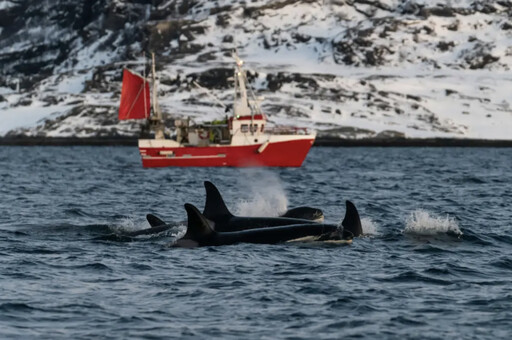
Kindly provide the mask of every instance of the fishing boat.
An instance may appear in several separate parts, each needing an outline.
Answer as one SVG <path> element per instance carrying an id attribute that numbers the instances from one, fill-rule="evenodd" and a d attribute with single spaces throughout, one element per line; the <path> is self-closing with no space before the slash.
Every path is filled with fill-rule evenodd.
<path id="1" fill-rule="evenodd" d="M 172 136 L 165 133 L 165 127 L 158 101 L 154 54 L 152 58 L 152 77 L 151 81 L 144 76 L 125 68 L 123 72 L 123 80 L 119 113 L 119 119 L 146 119 L 152 132 L 152 138 L 139 138 L 138 145 L 144 167 L 215 167 L 220 166 L 243 167 L 300 167 L 307 155 L 315 139 L 316 133 L 305 128 L 286 126 L 269 127 L 267 117 L 262 111 L 258 99 L 250 89 L 250 100 L 247 89 L 247 76 L 242 68 L 243 62 L 234 52 L 235 65 L 234 74 L 235 91 L 232 115 L 218 121 L 192 125 L 189 119 L 175 120 L 175 129 Z M 151 97 L 150 90 L 150 82 L 153 89 Z"/>

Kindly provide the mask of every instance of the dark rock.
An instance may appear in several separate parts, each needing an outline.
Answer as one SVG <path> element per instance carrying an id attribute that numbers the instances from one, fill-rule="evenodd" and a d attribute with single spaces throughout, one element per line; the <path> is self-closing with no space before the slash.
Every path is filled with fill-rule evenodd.
<path id="1" fill-rule="evenodd" d="M 226 43 L 232 43 L 234 40 L 232 35 L 225 35 L 223 38 L 223 42 Z"/>
<path id="2" fill-rule="evenodd" d="M 462 51 L 461 56 L 467 65 L 471 69 L 480 69 L 499 60 L 500 58 L 492 55 L 492 51 L 494 47 L 494 43 L 488 43 L 478 42 L 474 44 L 473 48 Z"/>
<path id="3" fill-rule="evenodd" d="M 50 2 L 44 1 L 16 1 L 18 6 L 10 7 L 6 10 L 0 10 L 1 24 L 0 47 L 12 45 L 20 41 L 26 42 L 25 47 L 8 56 L 0 54 L 0 64 L 5 56 L 9 61 L 0 68 L 0 74 L 16 74 L 21 76 L 38 75 L 48 76 L 53 73 L 54 68 L 62 64 L 73 65 L 72 61 L 76 57 L 69 54 L 77 52 L 76 47 L 81 44 L 88 45 L 105 36 L 107 30 L 116 31 L 111 36 L 111 41 L 98 47 L 121 56 L 128 46 L 141 37 L 144 25 L 136 25 L 145 19 L 144 13 L 151 0 L 139 0 L 129 5 L 121 5 L 117 2 L 106 0 L 85 0 L 78 3 L 72 0 L 55 0 Z M 113 40 L 121 42 L 125 46 L 114 46 Z M 43 39 L 40 32 L 49 29 Z M 135 24 L 130 28 L 125 27 L 127 22 Z"/>
<path id="4" fill-rule="evenodd" d="M 497 61 L 501 58 L 499 57 L 493 56 L 490 54 L 484 54 L 472 59 L 466 59 L 469 65 L 470 69 L 481 69 L 488 65 Z"/>
<path id="5" fill-rule="evenodd" d="M 422 28 L 422 30 L 424 30 L 426 34 L 430 35 L 431 34 L 435 31 L 430 27 L 425 25 Z"/>
<path id="6" fill-rule="evenodd" d="M 455 46 L 455 43 L 453 41 L 447 42 L 442 41 L 438 43 L 437 46 L 438 49 L 444 52 L 449 50 Z"/>
<path id="7" fill-rule="evenodd" d="M 455 20 L 453 23 L 447 26 L 447 29 L 453 31 L 458 31 L 460 23 L 460 21 L 459 20 Z"/>
<path id="8" fill-rule="evenodd" d="M 506 8 L 512 9 L 512 2 L 509 0 L 499 0 L 495 2 L 498 4 Z"/>
<path id="9" fill-rule="evenodd" d="M 280 9 L 297 2 L 297 0 L 282 0 L 284 1 L 268 2 L 261 6 L 250 7 L 244 6 L 243 16 L 254 19 L 261 15 L 265 10 L 276 10 Z M 316 3 L 318 0 L 301 0 L 302 3 Z"/>
<path id="10" fill-rule="evenodd" d="M 497 10 L 493 4 L 487 1 L 474 1 L 471 6 L 477 12 L 483 13 L 486 14 L 491 14 L 497 12 Z"/>
<path id="11" fill-rule="evenodd" d="M 400 4 L 398 8 L 401 12 L 402 14 L 411 15 L 418 15 L 423 8 L 425 6 L 417 3 L 413 1 L 405 1 L 404 3 Z"/>
<path id="12" fill-rule="evenodd" d="M 274 92 L 278 91 L 281 87 L 283 85 L 281 80 L 277 77 L 272 74 L 268 74 L 266 78 L 267 82 L 267 86 L 270 91 Z"/>
<path id="13" fill-rule="evenodd" d="M 216 60 L 216 57 L 215 52 L 210 52 L 202 54 L 197 57 L 197 61 L 202 62 L 207 62 L 212 60 Z"/>
<path id="14" fill-rule="evenodd" d="M 284 83 L 295 83 L 298 88 L 307 89 L 314 91 L 316 91 L 319 87 L 318 83 L 313 78 L 305 77 L 304 75 L 296 73 L 290 74 L 280 72 L 276 75 L 272 74 L 267 74 L 267 86 L 269 90 L 274 92 L 280 89 Z"/>
<path id="15" fill-rule="evenodd" d="M 187 13 L 192 8 L 198 4 L 198 0 L 182 0 L 178 2 L 178 11 L 180 15 L 183 15 Z"/>
<path id="16" fill-rule="evenodd" d="M 32 104 L 32 100 L 31 100 L 27 98 L 22 98 L 18 101 L 17 105 L 22 106 L 28 106 Z"/>
<path id="17" fill-rule="evenodd" d="M 227 6 L 222 6 L 214 7 L 210 9 L 210 15 L 213 15 L 224 12 L 227 12 L 231 10 L 231 6 L 229 5 L 225 5 Z"/>
<path id="18" fill-rule="evenodd" d="M 311 36 L 310 36 L 306 34 L 294 33 L 293 32 L 292 37 L 295 41 L 295 42 L 304 43 L 309 42 L 307 41 L 311 40 Z"/>
<path id="19" fill-rule="evenodd" d="M 395 22 L 391 25 L 385 25 L 384 28 L 380 34 L 379 32 L 379 36 L 380 38 L 384 38 L 388 37 L 389 34 L 387 33 L 392 32 L 397 32 L 398 28 L 398 22 Z"/>
<path id="20" fill-rule="evenodd" d="M 504 30 L 511 30 L 512 28 L 512 24 L 508 22 L 506 22 L 502 24 L 501 29 Z"/>
<path id="21" fill-rule="evenodd" d="M 455 12 L 453 8 L 449 7 L 443 7 L 435 7 L 423 8 L 420 10 L 419 15 L 425 18 L 427 18 L 432 15 L 434 16 L 447 17 L 453 17 L 455 16 Z"/>
<path id="22" fill-rule="evenodd" d="M 44 107 L 45 106 L 49 106 L 58 104 L 59 101 L 58 100 L 55 96 L 48 96 L 43 99 L 43 100 L 45 103 Z"/>
<path id="23" fill-rule="evenodd" d="M 230 18 L 229 14 L 218 14 L 216 20 L 216 25 L 221 27 L 226 28 L 229 24 L 229 18 Z"/>
<path id="24" fill-rule="evenodd" d="M 149 40 L 148 43 L 149 44 L 148 48 L 153 51 L 164 50 L 168 47 L 173 40 L 178 40 L 180 52 L 185 52 L 190 50 L 190 47 L 188 43 L 194 40 L 194 34 L 202 34 L 205 32 L 205 28 L 187 20 L 173 20 L 165 22 L 161 22 L 153 26 L 148 27 Z M 185 36 L 188 42 L 184 42 L 180 40 L 181 35 Z"/>
<path id="25" fill-rule="evenodd" d="M 270 43 L 266 37 L 263 40 L 263 44 L 264 48 L 268 50 L 269 49 L 274 46 L 276 46 L 271 44 Z"/>
<path id="26" fill-rule="evenodd" d="M 265 112 L 271 115 L 282 113 L 289 117 L 304 118 L 310 118 L 310 116 L 308 112 L 303 109 L 292 106 L 286 105 L 276 105 L 268 104 L 264 106 Z"/>
<path id="27" fill-rule="evenodd" d="M 224 89 L 233 87 L 231 82 L 227 79 L 233 76 L 233 69 L 229 68 L 214 68 L 201 73 L 193 73 L 189 75 L 190 80 L 198 79 L 197 80 L 200 85 L 209 89 Z"/>

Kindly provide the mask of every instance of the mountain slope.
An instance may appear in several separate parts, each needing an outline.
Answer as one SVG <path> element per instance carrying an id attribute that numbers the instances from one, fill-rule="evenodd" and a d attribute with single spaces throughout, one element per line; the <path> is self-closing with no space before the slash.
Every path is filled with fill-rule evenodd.
<path id="1" fill-rule="evenodd" d="M 227 104 L 232 100 L 232 66 L 231 51 L 236 48 L 246 64 L 254 91 L 265 98 L 262 107 L 273 123 L 311 126 L 325 134 L 350 138 L 381 136 L 481 138 L 486 139 L 511 139 L 512 109 L 510 100 L 512 53 L 512 2 L 455 0 L 437 6 L 428 1 L 369 0 L 323 1 L 299 0 L 262 1 L 137 1 L 129 4 L 113 0 L 88 0 L 78 10 L 71 0 L 44 1 L 39 3 L 12 0 L 0 2 L 0 16 L 7 19 L 0 23 L 0 118 L 0 134 L 20 134 L 44 136 L 100 136 L 137 135 L 141 125 L 137 122 L 118 122 L 116 117 L 120 91 L 122 67 L 126 65 L 143 72 L 142 52 L 156 52 L 160 87 L 161 106 L 170 118 L 188 116 L 198 120 L 215 119 L 224 115 L 224 111 L 214 107 L 210 97 L 191 83 L 196 80 Z"/>

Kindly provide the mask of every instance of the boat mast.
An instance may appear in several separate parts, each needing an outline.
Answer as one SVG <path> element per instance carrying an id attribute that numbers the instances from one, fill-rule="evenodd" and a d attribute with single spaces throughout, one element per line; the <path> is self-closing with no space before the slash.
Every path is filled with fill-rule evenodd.
<path id="1" fill-rule="evenodd" d="M 146 56 L 144 51 L 143 54 L 144 63 L 143 72 L 143 89 L 144 93 L 146 88 L 146 81 L 147 83 L 146 74 Z M 145 93 L 144 94 L 143 96 L 144 100 L 144 113 L 146 118 L 149 118 L 150 115 L 148 114 L 147 109 L 147 102 Z"/>
<path id="2" fill-rule="evenodd" d="M 151 127 L 155 132 L 155 139 L 165 139 L 164 131 L 164 127 L 162 115 L 158 102 L 158 96 L 157 85 L 155 65 L 155 56 L 152 51 L 152 70 L 153 92 L 153 101 L 152 99 L 153 104 L 152 106 L 154 115 L 151 117 L 150 122 Z"/>
<path id="3" fill-rule="evenodd" d="M 234 51 L 233 56 L 236 62 L 235 75 L 235 94 L 233 110 L 234 115 L 235 119 L 241 116 L 251 115 L 251 122 L 253 119 L 253 111 L 249 106 L 245 81 L 245 75 L 242 69 L 243 62 Z"/>

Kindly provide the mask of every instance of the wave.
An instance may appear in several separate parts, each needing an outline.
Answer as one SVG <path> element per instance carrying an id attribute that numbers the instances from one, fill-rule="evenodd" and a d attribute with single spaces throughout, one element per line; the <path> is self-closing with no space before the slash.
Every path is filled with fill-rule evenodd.
<path id="1" fill-rule="evenodd" d="M 377 235 L 379 234 L 377 225 L 371 218 L 367 217 L 363 217 L 362 219 L 361 217 L 361 223 L 364 235 Z"/>
<path id="2" fill-rule="evenodd" d="M 95 241 L 99 241 L 118 242 L 130 242 L 134 241 L 134 238 L 129 236 L 121 235 L 114 233 L 110 233 L 112 234 L 103 235 L 95 237 L 91 240 Z"/>
<path id="3" fill-rule="evenodd" d="M 109 226 L 110 231 L 115 232 L 113 233 L 119 234 L 128 233 L 141 230 L 150 228 L 151 227 L 146 220 L 138 220 L 134 218 L 130 217 L 124 217 L 114 224 L 110 225 Z"/>
<path id="4" fill-rule="evenodd" d="M 502 269 L 512 270 L 512 259 L 507 256 L 502 256 L 490 262 L 490 265 L 494 267 L 496 267 Z"/>
<path id="5" fill-rule="evenodd" d="M 110 231 L 108 224 L 80 224 L 62 223 L 58 224 L 53 223 L 49 224 L 40 224 L 34 225 L 30 224 L 18 226 L 18 228 L 15 232 L 19 235 L 48 234 L 53 233 L 83 232 L 90 233 L 101 233 Z"/>
<path id="6" fill-rule="evenodd" d="M 109 226 L 110 233 L 106 235 L 102 235 L 94 238 L 94 240 L 102 241 L 125 242 L 130 242 L 134 241 L 159 239 L 171 237 L 175 238 L 185 233 L 186 228 L 182 222 L 173 222 L 169 223 L 173 227 L 156 233 L 152 233 L 135 235 L 132 233 L 151 228 L 149 224 L 146 220 L 142 220 L 129 217 L 125 217 L 118 222 Z"/>
<path id="7" fill-rule="evenodd" d="M 402 233 L 414 235 L 427 236 L 442 234 L 449 234 L 461 237 L 463 234 L 454 218 L 449 216 L 439 216 L 431 212 L 419 209 L 412 212 L 405 220 L 406 226 Z"/>
<path id="8" fill-rule="evenodd" d="M 109 266 L 104 264 L 100 262 L 93 262 L 95 263 L 91 263 L 75 266 L 73 267 L 77 269 L 96 271 L 113 271 Z"/>
<path id="9" fill-rule="evenodd" d="M 389 275 L 385 275 L 382 277 L 378 277 L 376 278 L 378 281 L 403 283 L 406 282 L 418 282 L 436 285 L 450 285 L 454 283 L 450 280 L 433 277 L 432 275 L 423 275 L 412 270 L 408 270 L 400 273 Z"/>
<path id="10" fill-rule="evenodd" d="M 24 303 L 16 303 L 8 302 L 10 303 L 6 303 L 0 304 L 0 311 L 5 312 L 3 313 L 14 312 L 30 312 L 34 310 L 36 310 L 36 308 Z"/>
<path id="11" fill-rule="evenodd" d="M 91 217 L 95 216 L 79 208 L 69 208 L 64 210 L 64 213 L 69 216 L 76 217 Z"/>

